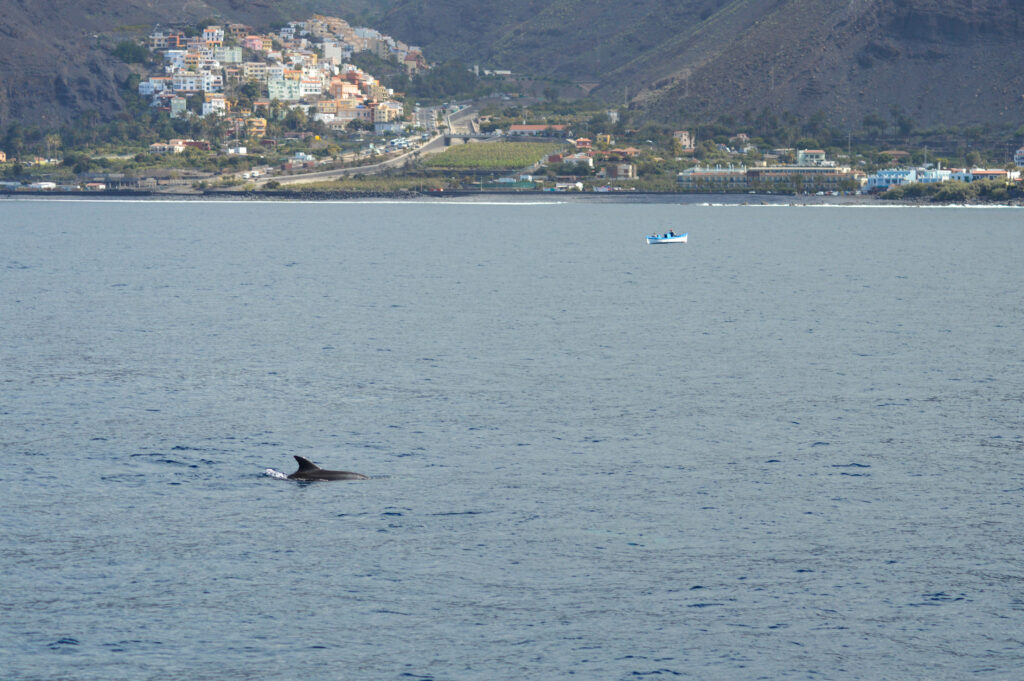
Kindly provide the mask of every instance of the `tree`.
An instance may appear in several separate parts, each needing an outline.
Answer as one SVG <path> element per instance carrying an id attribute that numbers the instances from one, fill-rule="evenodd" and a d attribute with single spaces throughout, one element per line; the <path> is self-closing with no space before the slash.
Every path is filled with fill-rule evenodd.
<path id="1" fill-rule="evenodd" d="M 52 157 L 54 150 L 60 149 L 62 145 L 61 137 L 58 134 L 52 133 L 45 136 L 46 154 L 47 158 Z"/>
<path id="2" fill-rule="evenodd" d="M 202 106 L 204 102 L 204 96 L 201 94 L 195 94 L 187 96 L 186 101 L 186 108 L 188 111 L 198 115 L 202 113 Z"/>
<path id="3" fill-rule="evenodd" d="M 8 127 L 2 146 L 8 153 L 14 157 L 19 157 L 23 154 L 25 142 L 24 139 L 24 131 L 20 123 L 14 122 Z"/>
<path id="4" fill-rule="evenodd" d="M 914 126 L 914 120 L 897 106 L 893 106 L 891 110 L 891 114 L 893 118 L 896 129 L 901 138 L 908 138 L 913 130 Z"/>
<path id="5" fill-rule="evenodd" d="M 260 98 L 262 94 L 262 89 L 259 84 L 251 81 L 246 81 L 239 89 L 239 93 L 251 101 L 254 101 Z"/>
<path id="6" fill-rule="evenodd" d="M 824 112 L 819 110 L 804 124 L 803 129 L 806 134 L 811 137 L 822 137 L 827 130 L 826 120 L 826 116 Z"/>
<path id="7" fill-rule="evenodd" d="M 148 49 L 132 41 L 122 41 L 113 49 L 112 54 L 117 58 L 126 63 L 134 63 L 145 64 L 150 61 L 150 53 Z"/>
<path id="8" fill-rule="evenodd" d="M 882 118 L 878 115 L 873 113 L 865 116 L 862 122 L 863 126 L 868 133 L 875 137 L 880 137 L 884 132 L 887 126 L 886 120 Z"/>
<path id="9" fill-rule="evenodd" d="M 282 121 L 282 127 L 287 130 L 292 131 L 304 131 L 308 123 L 308 118 L 304 109 L 300 107 L 296 107 L 290 109 Z"/>
<path id="10" fill-rule="evenodd" d="M 954 202 L 961 203 L 975 197 L 975 191 L 970 184 L 958 181 L 944 182 L 934 196 L 934 200 L 940 202 Z"/>
<path id="11" fill-rule="evenodd" d="M 416 99 L 435 99 L 442 100 L 465 96 L 473 96 L 484 92 L 479 79 L 461 61 L 449 61 L 434 67 L 427 71 L 416 75 L 410 81 L 406 94 Z"/>
<path id="12" fill-rule="evenodd" d="M 355 132 L 375 129 L 372 123 L 363 119 L 358 119 L 353 119 L 346 124 L 346 129 L 350 132 Z"/>

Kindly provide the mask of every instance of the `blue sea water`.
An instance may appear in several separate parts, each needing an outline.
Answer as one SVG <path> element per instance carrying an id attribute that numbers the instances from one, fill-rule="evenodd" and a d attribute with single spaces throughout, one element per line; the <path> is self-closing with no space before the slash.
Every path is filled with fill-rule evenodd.
<path id="1" fill-rule="evenodd" d="M 0 677 L 12 681 L 625 679 L 1019 679 L 1024 661 L 1024 303 L 1024 222 L 1020 209 L 711 206 L 627 203 L 278 203 L 13 201 L 0 201 Z M 362 482 L 295 483 L 267 471 L 293 472 L 293 455 L 372 477 Z M 646 246 L 644 233 L 689 230 L 687 245 Z"/>

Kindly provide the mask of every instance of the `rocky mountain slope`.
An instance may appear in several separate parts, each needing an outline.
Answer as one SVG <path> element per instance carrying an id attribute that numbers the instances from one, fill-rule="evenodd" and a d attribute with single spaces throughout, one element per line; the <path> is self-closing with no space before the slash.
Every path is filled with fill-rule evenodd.
<path id="1" fill-rule="evenodd" d="M 896 108 L 922 125 L 1024 122 L 1024 63 L 1019 59 L 1024 38 L 1024 3 L 1017 0 L 637 0 L 626 4 L 616 0 L 529 0 L 481 5 L 473 0 L 400 0 L 383 19 L 388 31 L 424 46 L 434 56 L 448 55 L 521 72 L 533 72 L 600 86 L 592 93 L 614 103 L 627 100 L 665 121 L 765 109 L 811 116 L 820 112 L 837 125 L 859 127 L 867 114 L 888 116 Z"/>
<path id="2" fill-rule="evenodd" d="M 193 21 L 211 16 L 257 24 L 319 11 L 347 16 L 357 11 L 389 34 L 423 47 L 432 60 L 459 58 L 468 63 L 542 76 L 577 85 L 612 104 L 626 101 L 667 122 L 746 112 L 791 112 L 807 117 L 817 114 L 840 126 L 858 129 L 866 116 L 901 112 L 919 125 L 1024 124 L 1024 67 L 1020 58 L 1024 35 L 1024 2 L 1017 0 L 723 0 L 522 0 L 513 4 L 470 0 L 164 0 L 5 0 L 0 19 L 0 126 L 13 119 L 51 125 L 93 110 L 105 116 L 119 107 L 116 83 L 127 77 L 128 68 L 111 57 L 109 47 L 123 36 L 158 22 Z"/>
<path id="3" fill-rule="evenodd" d="M 606 75 L 606 80 L 642 80 L 645 85 L 636 102 L 665 119 L 686 110 L 701 113 L 768 109 L 797 112 L 807 116 L 821 112 L 833 123 L 856 130 L 865 116 L 901 110 L 922 126 L 945 124 L 953 126 L 983 123 L 1018 125 L 1024 123 L 1024 65 L 1018 57 L 1024 34 L 1024 3 L 1001 0 L 950 2 L 943 0 L 790 0 L 741 3 L 764 6 L 758 17 L 730 27 L 732 42 L 714 40 L 722 31 L 699 31 L 691 38 L 679 38 L 665 45 L 653 58 L 627 64 Z"/>

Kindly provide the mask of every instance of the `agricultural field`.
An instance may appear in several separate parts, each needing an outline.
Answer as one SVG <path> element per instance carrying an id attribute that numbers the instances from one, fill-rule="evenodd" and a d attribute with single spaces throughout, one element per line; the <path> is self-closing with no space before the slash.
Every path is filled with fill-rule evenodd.
<path id="1" fill-rule="evenodd" d="M 444 152 L 426 157 L 421 162 L 426 166 L 432 168 L 445 168 L 461 170 L 479 169 L 484 170 L 512 170 L 524 168 L 534 164 L 546 156 L 561 151 L 566 147 L 563 143 L 539 142 L 488 142 L 459 145 L 451 147 Z"/>

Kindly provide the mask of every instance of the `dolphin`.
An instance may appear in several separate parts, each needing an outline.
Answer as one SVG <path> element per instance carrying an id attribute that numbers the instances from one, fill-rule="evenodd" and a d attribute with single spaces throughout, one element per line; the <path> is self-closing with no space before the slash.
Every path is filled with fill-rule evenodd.
<path id="1" fill-rule="evenodd" d="M 299 467 L 297 471 L 287 477 L 292 480 L 313 481 L 321 480 L 325 481 L 330 480 L 368 480 L 368 476 L 357 473 L 345 471 L 325 470 L 303 457 L 295 455 L 294 457 L 298 463 Z"/>

